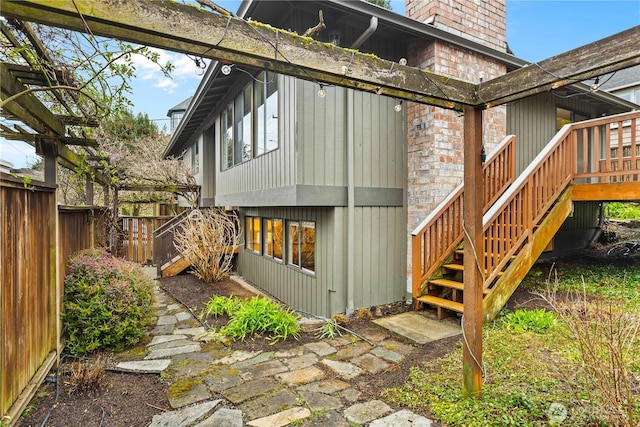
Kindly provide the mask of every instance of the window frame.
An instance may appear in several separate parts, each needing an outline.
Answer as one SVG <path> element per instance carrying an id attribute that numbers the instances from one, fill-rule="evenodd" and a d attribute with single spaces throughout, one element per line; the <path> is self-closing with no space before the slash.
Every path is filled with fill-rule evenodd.
<path id="1" fill-rule="evenodd" d="M 285 232 L 284 224 L 284 220 L 280 218 L 264 218 L 263 229 L 266 231 L 262 234 L 264 239 L 263 246 L 263 255 L 267 258 L 279 263 L 284 263 L 285 245 L 284 230 Z M 277 241 L 277 234 L 280 238 L 280 246 L 279 257 L 276 253 Z M 280 222 L 280 227 L 279 234 L 274 228 L 276 222 Z"/>
<path id="2" fill-rule="evenodd" d="M 299 270 L 307 274 L 314 276 L 316 275 L 316 259 L 315 255 L 317 250 L 317 244 L 315 236 L 316 225 L 315 221 L 293 220 L 287 222 L 287 246 L 288 250 L 287 257 L 287 265 L 292 268 Z M 313 270 L 302 264 L 305 264 L 303 255 L 304 253 L 303 247 L 304 243 L 304 228 L 311 229 L 313 230 Z M 297 233 L 293 233 L 293 227 L 297 227 Z M 294 242 L 296 247 L 294 249 Z"/>
<path id="3" fill-rule="evenodd" d="M 262 222 L 260 217 L 252 216 L 245 216 L 245 250 L 257 254 L 262 254 L 262 247 L 261 228 Z M 257 231 L 255 227 L 256 223 L 258 226 Z"/>

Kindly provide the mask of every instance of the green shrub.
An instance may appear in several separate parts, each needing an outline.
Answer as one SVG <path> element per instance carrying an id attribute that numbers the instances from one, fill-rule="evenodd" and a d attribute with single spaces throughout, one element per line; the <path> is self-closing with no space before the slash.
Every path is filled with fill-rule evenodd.
<path id="1" fill-rule="evenodd" d="M 556 316 L 554 313 L 541 309 L 536 309 L 532 310 L 518 310 L 511 312 L 509 312 L 500 319 L 507 330 L 517 333 L 522 333 L 526 331 L 539 333 L 544 332 L 554 327 L 556 323 Z"/>
<path id="2" fill-rule="evenodd" d="M 227 297 L 219 296 L 215 296 L 208 301 L 205 306 L 205 314 L 210 315 L 216 317 L 223 315 L 230 315 L 238 310 L 242 302 L 238 297 L 234 296 Z"/>
<path id="3" fill-rule="evenodd" d="M 64 308 L 62 316 L 65 332 L 65 346 L 72 355 L 81 355 L 101 349 L 112 349 L 119 352 L 124 346 L 136 343 L 144 334 L 151 315 L 153 296 L 153 282 L 137 264 L 115 258 L 102 250 L 86 250 L 73 257 L 70 262 L 70 271 L 65 279 Z"/>
<path id="4" fill-rule="evenodd" d="M 635 203 L 611 202 L 606 204 L 605 208 L 605 212 L 606 216 L 611 218 L 618 219 L 640 219 L 640 204 Z"/>
<path id="5" fill-rule="evenodd" d="M 220 329 L 220 333 L 231 338 L 243 340 L 248 336 L 259 335 L 268 335 L 270 340 L 274 343 L 281 339 L 283 340 L 292 335 L 295 339 L 299 334 L 299 329 L 298 318 L 294 313 L 278 304 L 264 297 L 254 297 L 247 301 L 236 300 L 237 304 L 229 303 L 231 307 L 232 311 L 228 313 L 231 318 L 230 322 L 225 326 Z M 207 306 L 211 305 L 216 308 L 226 306 L 221 302 L 213 304 L 211 300 Z"/>

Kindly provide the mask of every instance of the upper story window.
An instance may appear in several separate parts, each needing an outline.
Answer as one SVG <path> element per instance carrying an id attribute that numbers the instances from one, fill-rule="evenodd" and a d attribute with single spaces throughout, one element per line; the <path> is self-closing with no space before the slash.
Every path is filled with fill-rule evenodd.
<path id="1" fill-rule="evenodd" d="M 222 168 L 227 169 L 278 148 L 278 116 L 277 75 L 270 72 L 261 72 L 227 106 L 221 114 L 221 148 Z"/>
<path id="2" fill-rule="evenodd" d="M 195 141 L 197 142 L 192 146 L 191 153 L 191 165 L 193 170 L 193 174 L 198 174 L 199 172 L 199 141 Z"/>

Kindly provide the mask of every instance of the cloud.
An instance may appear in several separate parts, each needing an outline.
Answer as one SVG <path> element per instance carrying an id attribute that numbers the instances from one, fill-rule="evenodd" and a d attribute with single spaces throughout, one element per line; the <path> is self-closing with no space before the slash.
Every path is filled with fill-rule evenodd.
<path id="1" fill-rule="evenodd" d="M 192 85 L 194 81 L 196 82 L 201 79 L 196 73 L 198 69 L 194 61 L 184 54 L 170 52 L 154 48 L 148 48 L 152 51 L 158 54 L 158 63 L 164 65 L 171 63 L 174 67 L 171 73 L 171 77 L 165 76 L 161 71 L 159 66 L 141 55 L 133 55 L 132 60 L 136 70 L 136 78 L 145 81 L 152 86 L 167 93 L 172 93 L 182 86 L 186 84 Z"/>

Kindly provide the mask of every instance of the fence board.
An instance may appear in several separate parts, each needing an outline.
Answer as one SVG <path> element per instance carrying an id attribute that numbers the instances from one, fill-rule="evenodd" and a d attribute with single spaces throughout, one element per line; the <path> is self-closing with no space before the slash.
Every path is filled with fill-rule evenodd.
<path id="1" fill-rule="evenodd" d="M 119 218 L 119 234 L 118 255 L 128 260 L 142 264 L 149 263 L 153 263 L 154 257 L 154 231 L 172 219 L 172 216 L 152 217 L 126 217 L 124 216 Z"/>

